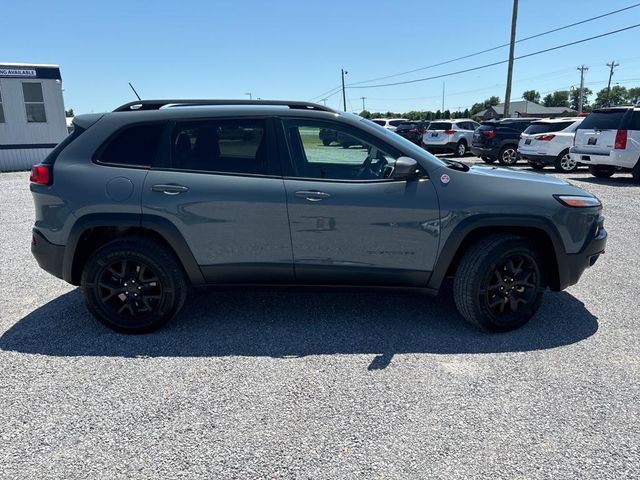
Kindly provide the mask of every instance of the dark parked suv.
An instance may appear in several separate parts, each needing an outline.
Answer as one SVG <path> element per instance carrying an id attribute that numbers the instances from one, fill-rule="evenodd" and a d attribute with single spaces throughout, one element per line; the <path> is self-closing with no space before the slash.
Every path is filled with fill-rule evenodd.
<path id="1" fill-rule="evenodd" d="M 513 165 L 519 160 L 518 149 L 518 145 L 520 136 L 529 125 L 534 121 L 541 120 L 538 118 L 508 118 L 495 121 L 491 121 L 483 122 L 474 132 L 471 148 L 471 152 L 475 155 L 482 158 L 486 163 L 494 163 L 497 159 L 501 165 Z"/>
<path id="2" fill-rule="evenodd" d="M 410 287 L 436 295 L 446 278 L 453 278 L 454 301 L 463 317 L 477 325 L 495 331 L 511 330 L 527 322 L 538 309 L 545 289 L 561 290 L 577 282 L 584 270 L 595 262 L 604 250 L 607 236 L 598 198 L 557 178 L 438 159 L 395 133 L 357 116 L 302 102 L 230 100 L 166 100 L 129 103 L 110 113 L 75 116 L 73 133 L 42 162 L 32 168 L 31 185 L 36 211 L 31 250 L 42 268 L 74 285 L 80 285 L 88 309 L 99 321 L 121 332 L 153 331 L 176 315 L 185 300 L 188 286 L 211 284 L 347 285 L 379 287 Z M 357 139 L 358 148 L 327 148 L 318 140 L 321 128 Z"/>

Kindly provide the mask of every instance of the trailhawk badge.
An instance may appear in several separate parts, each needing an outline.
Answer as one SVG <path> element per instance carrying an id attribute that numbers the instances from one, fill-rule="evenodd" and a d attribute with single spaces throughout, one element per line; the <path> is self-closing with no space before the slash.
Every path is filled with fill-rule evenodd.
<path id="1" fill-rule="evenodd" d="M 440 178 L 441 182 L 444 184 L 448 184 L 450 182 L 450 178 L 449 175 L 445 174 L 442 174 Z"/>

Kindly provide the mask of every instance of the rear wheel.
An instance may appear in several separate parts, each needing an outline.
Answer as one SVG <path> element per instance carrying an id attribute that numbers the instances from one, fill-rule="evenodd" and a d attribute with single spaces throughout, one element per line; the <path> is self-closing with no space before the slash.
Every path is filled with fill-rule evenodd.
<path id="1" fill-rule="evenodd" d="M 578 167 L 577 163 L 571 156 L 568 149 L 562 152 L 556 157 L 555 164 L 555 171 L 562 173 L 570 173 L 575 171 Z"/>
<path id="2" fill-rule="evenodd" d="M 111 242 L 98 249 L 85 265 L 81 280 L 81 288 L 88 310 L 102 323 L 115 330 L 127 333 L 142 333 L 156 330 L 172 318 L 182 306 L 185 300 L 188 286 L 182 269 L 172 252 L 156 241 L 143 237 L 129 237 Z"/>
<path id="3" fill-rule="evenodd" d="M 466 143 L 462 141 L 459 141 L 456 146 L 454 153 L 454 156 L 461 157 L 465 155 L 467 148 Z"/>
<path id="4" fill-rule="evenodd" d="M 495 162 L 497 160 L 494 158 L 486 156 L 482 156 L 481 158 L 485 163 L 489 163 L 490 164 Z"/>
<path id="5" fill-rule="evenodd" d="M 608 178 L 612 176 L 615 172 L 616 168 L 612 166 L 602 165 L 593 165 L 589 167 L 589 172 L 594 176 L 598 178 Z"/>
<path id="6" fill-rule="evenodd" d="M 500 234 L 486 237 L 478 242 L 467 251 L 460 262 L 454 280 L 454 297 L 457 308 L 466 320 L 486 330 L 503 332 L 515 329 L 525 324 L 538 311 L 543 295 L 543 273 L 541 269 L 542 261 L 536 249 L 527 239 L 512 235 Z"/>
<path id="7" fill-rule="evenodd" d="M 329 146 L 331 144 L 331 140 L 327 139 L 323 139 L 322 142 L 324 146 Z"/>
<path id="8" fill-rule="evenodd" d="M 634 182 L 639 183 L 640 183 L 640 158 L 632 170 L 632 175 Z"/>
<path id="9" fill-rule="evenodd" d="M 509 166 L 517 163 L 518 157 L 517 150 L 515 146 L 509 145 L 505 145 L 500 151 L 498 158 L 500 164 Z"/>

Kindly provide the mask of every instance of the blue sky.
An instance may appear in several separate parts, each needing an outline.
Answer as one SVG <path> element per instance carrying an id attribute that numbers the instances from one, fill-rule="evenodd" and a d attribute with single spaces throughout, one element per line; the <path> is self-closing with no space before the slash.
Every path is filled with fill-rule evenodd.
<path id="1" fill-rule="evenodd" d="M 425 0 L 275 1 L 133 1 L 46 1 L 16 0 L 4 5 L 0 41 L 0 62 L 56 63 L 61 66 L 66 106 L 77 113 L 109 110 L 134 98 L 126 82 L 132 81 L 143 98 L 246 98 L 247 91 L 260 98 L 309 100 L 340 84 L 340 68 L 348 70 L 347 84 L 427 66 L 508 42 L 512 0 L 460 0 L 449 2 Z M 578 64 L 588 65 L 586 84 L 595 91 L 606 86 L 608 70 L 605 64 L 613 59 L 620 63 L 613 80 L 624 86 L 640 86 L 640 28 L 515 62 L 512 100 L 520 97 L 523 90 L 534 88 L 544 93 L 577 85 L 579 81 Z M 634 0 L 615 1 L 575 0 L 520 0 L 518 37 L 524 37 L 633 4 Z M 442 79 L 401 86 L 348 90 L 347 110 L 360 111 L 364 95 L 368 111 L 436 109 L 441 107 Z M 494 94 L 504 99 L 506 64 L 445 79 L 445 109 L 457 110 Z M 639 23 L 639 7 L 589 23 L 516 45 L 516 56 Z M 509 50 L 505 48 L 479 56 L 392 79 L 405 80 L 436 75 L 505 59 Z M 342 106 L 339 93 L 328 99 L 329 106 Z"/>

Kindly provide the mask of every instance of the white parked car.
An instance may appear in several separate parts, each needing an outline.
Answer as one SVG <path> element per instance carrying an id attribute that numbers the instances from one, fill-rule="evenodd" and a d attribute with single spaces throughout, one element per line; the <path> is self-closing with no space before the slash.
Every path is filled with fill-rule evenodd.
<path id="1" fill-rule="evenodd" d="M 591 174 L 600 178 L 606 178 L 621 170 L 631 171 L 635 182 L 640 183 L 640 105 L 635 106 L 622 106 L 597 109 L 588 115 L 576 131 L 574 145 L 569 152 L 573 160 L 582 164 L 588 165 Z"/>
<path id="2" fill-rule="evenodd" d="M 578 167 L 578 163 L 570 156 L 569 151 L 573 143 L 574 133 L 585 117 L 566 117 L 562 118 L 544 119 L 533 122 L 521 135 L 518 146 L 518 152 L 523 159 L 527 160 L 531 167 L 538 170 L 548 166 L 554 166 L 557 172 L 574 172 Z"/>
<path id="3" fill-rule="evenodd" d="M 373 122 L 379 125 L 392 131 L 395 131 L 400 124 L 405 123 L 409 121 L 408 119 L 400 118 L 390 118 L 392 119 L 384 118 L 377 118 L 372 120 Z"/>

